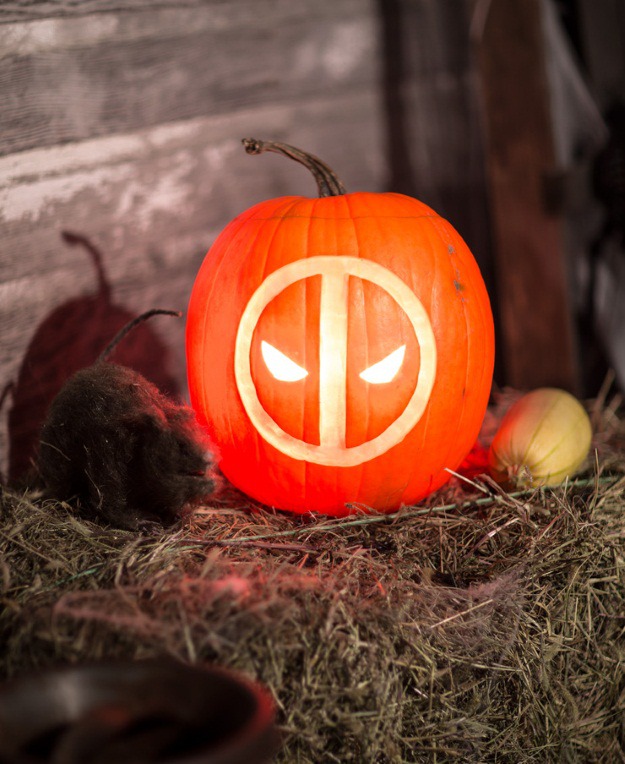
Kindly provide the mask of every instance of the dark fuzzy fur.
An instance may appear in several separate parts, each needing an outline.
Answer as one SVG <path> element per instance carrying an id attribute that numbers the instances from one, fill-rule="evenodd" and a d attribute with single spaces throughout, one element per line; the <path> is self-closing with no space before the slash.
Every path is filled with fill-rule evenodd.
<path id="1" fill-rule="evenodd" d="M 50 495 L 59 500 L 75 503 L 83 516 L 104 521 L 117 527 L 136 528 L 142 521 L 159 520 L 167 523 L 175 520 L 183 506 L 211 495 L 215 486 L 209 471 L 209 445 L 190 408 L 172 401 L 141 375 L 130 369 L 104 360 L 71 376 L 53 402 L 42 430 L 38 462 L 39 471 Z"/>

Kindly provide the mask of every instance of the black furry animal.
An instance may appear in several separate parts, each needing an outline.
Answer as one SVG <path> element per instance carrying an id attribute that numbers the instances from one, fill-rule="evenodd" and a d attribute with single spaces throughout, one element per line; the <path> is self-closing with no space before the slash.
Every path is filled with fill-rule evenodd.
<path id="1" fill-rule="evenodd" d="M 65 384 L 52 403 L 41 433 L 38 458 L 38 470 L 50 497 L 75 504 L 83 516 L 105 521 L 114 526 L 135 529 L 143 521 L 174 522 L 183 506 L 209 496 L 215 487 L 209 468 L 209 444 L 191 409 L 170 399 L 135 370 L 106 361 L 107 354 L 137 322 L 157 313 L 173 313 L 157 310 L 143 314 L 125 327 L 93 365 L 74 374 Z"/>
<path id="2" fill-rule="evenodd" d="M 72 374 L 94 363 L 112 336 L 135 318 L 137 314 L 115 300 L 105 265 L 105 256 L 88 238 L 79 233 L 63 231 L 61 235 L 65 244 L 80 248 L 88 257 L 95 276 L 97 288 L 93 293 L 80 295 L 56 306 L 37 327 L 24 354 L 7 403 L 8 469 L 7 482 L 18 490 L 29 485 L 34 478 L 33 470 L 41 427 L 52 401 Z M 165 393 L 177 398 L 180 392 L 178 381 L 169 371 L 169 349 L 147 322 L 143 322 L 109 356 L 112 361 L 136 369 Z"/>

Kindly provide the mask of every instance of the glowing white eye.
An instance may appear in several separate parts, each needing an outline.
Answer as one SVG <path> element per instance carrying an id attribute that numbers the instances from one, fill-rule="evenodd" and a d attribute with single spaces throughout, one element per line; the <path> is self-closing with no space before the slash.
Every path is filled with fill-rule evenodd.
<path id="1" fill-rule="evenodd" d="M 388 383 L 395 377 L 403 362 L 405 354 L 406 344 L 397 349 L 380 361 L 361 372 L 359 376 L 365 381 L 374 384 Z"/>
<path id="2" fill-rule="evenodd" d="M 298 381 L 304 378 L 308 375 L 308 371 L 297 364 L 280 351 L 265 341 L 261 341 L 261 351 L 263 359 L 270 373 L 279 381 L 291 382 Z"/>

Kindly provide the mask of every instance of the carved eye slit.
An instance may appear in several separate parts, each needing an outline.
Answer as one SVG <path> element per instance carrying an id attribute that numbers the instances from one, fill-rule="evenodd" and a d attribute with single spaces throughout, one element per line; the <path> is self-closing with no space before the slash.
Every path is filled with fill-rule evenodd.
<path id="1" fill-rule="evenodd" d="M 380 361 L 374 364 L 361 372 L 359 376 L 365 381 L 372 384 L 382 384 L 392 381 L 400 369 L 404 359 L 406 348 L 405 344 L 398 348 Z"/>
<path id="2" fill-rule="evenodd" d="M 290 359 L 283 353 L 269 343 L 263 340 L 261 343 L 261 353 L 264 361 L 269 371 L 275 379 L 279 381 L 292 382 L 302 380 L 308 375 L 308 371 L 300 366 Z"/>

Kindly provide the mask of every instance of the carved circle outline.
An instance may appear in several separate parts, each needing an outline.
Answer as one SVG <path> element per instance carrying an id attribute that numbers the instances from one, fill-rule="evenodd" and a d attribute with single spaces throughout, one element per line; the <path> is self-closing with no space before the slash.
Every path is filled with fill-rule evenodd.
<path id="1" fill-rule="evenodd" d="M 437 357 L 435 337 L 429 317 L 421 302 L 411 289 L 393 272 L 376 262 L 355 257 L 337 256 L 316 256 L 292 262 L 271 273 L 255 291 L 242 314 L 236 336 L 234 366 L 237 388 L 247 415 L 260 435 L 280 452 L 294 459 L 327 466 L 352 467 L 374 459 L 402 441 L 420 420 L 428 404 L 435 381 Z M 405 312 L 414 330 L 420 349 L 420 367 L 415 389 L 408 403 L 398 418 L 376 437 L 357 446 L 344 448 L 311 444 L 293 437 L 281 429 L 261 404 L 251 372 L 251 347 L 254 330 L 265 307 L 286 288 L 297 281 L 314 275 L 344 274 L 370 281 L 385 290 Z"/>

